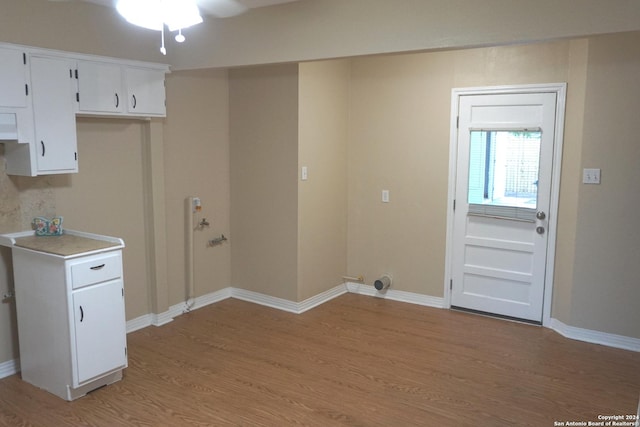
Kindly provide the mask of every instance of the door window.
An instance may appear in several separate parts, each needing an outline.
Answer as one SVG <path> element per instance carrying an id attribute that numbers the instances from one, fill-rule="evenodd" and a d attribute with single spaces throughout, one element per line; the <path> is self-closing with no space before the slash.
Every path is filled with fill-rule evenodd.
<path id="1" fill-rule="evenodd" d="M 537 207 L 538 178 L 539 174 L 541 130 L 470 130 L 468 194 L 469 213 L 533 221 Z"/>

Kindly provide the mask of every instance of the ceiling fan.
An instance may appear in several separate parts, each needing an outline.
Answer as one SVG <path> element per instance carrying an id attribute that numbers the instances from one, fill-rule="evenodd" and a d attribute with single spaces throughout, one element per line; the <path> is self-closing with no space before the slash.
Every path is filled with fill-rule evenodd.
<path id="1" fill-rule="evenodd" d="M 178 31 L 175 40 L 180 43 L 185 42 L 185 37 L 182 33 L 183 29 L 203 22 L 200 12 L 219 18 L 225 18 L 241 14 L 252 8 L 256 8 L 291 2 L 299 0 L 156 0 L 49 0 L 58 2 L 67 1 L 84 1 L 107 7 L 114 7 L 131 24 L 152 30 L 161 31 L 161 42 L 160 52 L 166 56 L 166 50 L 164 40 L 165 26 L 172 32 Z"/>
<path id="2" fill-rule="evenodd" d="M 203 13 L 220 18 L 224 18 L 238 15 L 250 9 L 297 1 L 299 0 L 195 0 L 196 4 Z M 115 7 L 117 0 L 75 0 L 78 1 L 83 1 L 109 7 Z M 49 0 L 52 1 L 75 1 L 73 0 Z"/>

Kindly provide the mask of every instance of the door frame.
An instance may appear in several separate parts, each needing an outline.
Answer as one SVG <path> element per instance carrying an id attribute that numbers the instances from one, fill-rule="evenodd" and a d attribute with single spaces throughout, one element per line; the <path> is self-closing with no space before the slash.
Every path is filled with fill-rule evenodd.
<path id="1" fill-rule="evenodd" d="M 453 251 L 454 203 L 456 188 L 458 141 L 458 131 L 459 101 L 461 96 L 472 95 L 487 95 L 537 93 L 543 92 L 556 94 L 556 106 L 555 125 L 556 129 L 554 137 L 553 158 L 551 177 L 551 190 L 549 211 L 547 227 L 548 238 L 547 243 L 545 281 L 543 304 L 542 326 L 549 326 L 551 318 L 551 306 L 552 302 L 555 254 L 560 187 L 562 157 L 567 83 L 551 83 L 547 84 L 514 85 L 464 88 L 452 88 L 451 107 L 450 136 L 448 190 L 444 293 L 444 308 L 451 309 L 451 286 L 453 263 L 452 255 Z"/>

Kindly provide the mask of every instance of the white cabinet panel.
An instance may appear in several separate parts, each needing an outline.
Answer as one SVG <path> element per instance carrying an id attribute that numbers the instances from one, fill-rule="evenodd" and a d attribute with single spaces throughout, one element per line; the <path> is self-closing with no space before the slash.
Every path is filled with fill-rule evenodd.
<path id="1" fill-rule="evenodd" d="M 73 65 L 71 61 L 60 58 L 38 57 L 31 57 L 31 74 L 33 97 L 33 106 L 35 125 L 35 145 L 38 173 L 68 173 L 77 172 L 77 141 L 73 97 L 74 82 L 72 73 Z"/>
<path id="2" fill-rule="evenodd" d="M 76 289 L 96 283 L 105 282 L 109 280 L 120 278 L 122 275 L 122 258 L 118 251 L 108 255 L 102 255 L 90 257 L 84 257 L 82 261 L 70 263 L 71 275 L 72 289 Z"/>
<path id="3" fill-rule="evenodd" d="M 78 75 L 78 112 L 82 114 L 99 115 L 117 115 L 137 117 L 160 116 L 166 116 L 165 101 L 164 70 L 150 69 L 114 63 L 80 60 L 77 65 Z"/>
<path id="4" fill-rule="evenodd" d="M 128 67 L 125 70 L 128 98 L 128 111 L 133 114 L 140 115 L 166 116 L 165 99 L 164 72 L 162 71 Z"/>
<path id="5" fill-rule="evenodd" d="M 27 105 L 27 81 L 26 56 L 24 52 L 16 49 L 0 48 L 0 107 L 12 107 L 25 108 Z"/>
<path id="6" fill-rule="evenodd" d="M 123 297 L 123 280 L 116 280 L 82 288 L 73 292 L 73 302 L 75 335 L 76 359 L 74 378 L 74 386 L 78 386 L 89 380 L 126 366 L 126 327 Z"/>
<path id="7" fill-rule="evenodd" d="M 121 113 L 124 111 L 125 99 L 123 92 L 122 75 L 122 70 L 121 66 L 117 64 L 87 61 L 78 61 L 77 67 L 78 73 L 78 82 L 79 102 L 78 107 L 80 112 L 97 113 Z"/>

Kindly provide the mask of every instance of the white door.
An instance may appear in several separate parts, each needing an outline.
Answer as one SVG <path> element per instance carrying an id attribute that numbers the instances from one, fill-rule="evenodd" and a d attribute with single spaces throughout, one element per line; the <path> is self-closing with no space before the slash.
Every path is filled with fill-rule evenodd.
<path id="1" fill-rule="evenodd" d="M 122 279 L 107 282 L 82 288 L 73 292 L 74 325 L 75 335 L 76 363 L 74 367 L 74 386 L 78 386 L 84 382 L 88 381 L 112 372 L 117 369 L 125 367 L 127 363 L 126 348 L 126 327 Z"/>
<path id="2" fill-rule="evenodd" d="M 166 115 L 165 98 L 165 88 L 164 83 L 165 79 L 165 75 L 163 71 L 134 68 L 127 68 L 125 73 L 126 79 L 128 98 L 128 112 L 133 114 L 150 115 L 157 115 L 162 116 Z"/>
<path id="3" fill-rule="evenodd" d="M 65 59 L 55 58 L 31 57 L 31 77 L 33 97 L 33 109 L 36 126 L 35 130 L 36 138 L 37 163 L 39 172 L 51 174 L 58 173 L 70 173 L 77 172 L 77 145 L 76 126 L 73 95 L 73 88 L 74 82 L 72 76 L 73 63 Z"/>
<path id="4" fill-rule="evenodd" d="M 458 98 L 457 152 L 450 291 L 451 306 L 537 322 L 542 322 L 548 240 L 548 227 L 556 122 L 557 92 L 541 92 L 537 93 L 508 93 L 463 95 Z"/>

